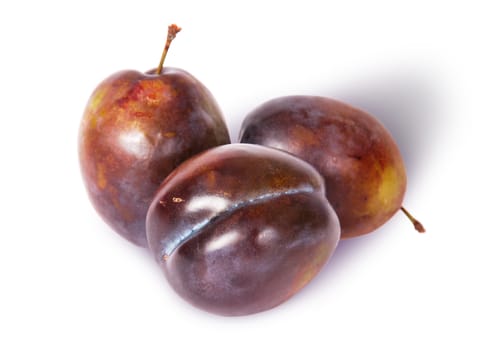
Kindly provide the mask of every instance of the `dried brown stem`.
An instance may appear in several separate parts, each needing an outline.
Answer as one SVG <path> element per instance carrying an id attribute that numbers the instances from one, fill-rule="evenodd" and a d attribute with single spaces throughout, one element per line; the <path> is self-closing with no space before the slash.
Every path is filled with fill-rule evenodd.
<path id="1" fill-rule="evenodd" d="M 173 24 L 168 27 L 168 30 L 167 37 L 165 45 L 161 58 L 160 62 L 157 69 L 155 73 L 158 75 L 162 72 L 165 59 L 171 43 L 176 36 L 176 34 L 182 29 L 175 24 Z"/>
<path id="2" fill-rule="evenodd" d="M 403 212 L 413 224 L 416 230 L 420 233 L 424 233 L 425 231 L 425 229 L 423 225 L 416 219 L 402 206 L 401 208 L 400 208 Z"/>

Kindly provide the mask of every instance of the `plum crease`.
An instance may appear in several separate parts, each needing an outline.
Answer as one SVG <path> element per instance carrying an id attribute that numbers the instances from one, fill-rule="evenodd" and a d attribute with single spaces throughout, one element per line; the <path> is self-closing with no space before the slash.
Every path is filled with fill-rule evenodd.
<path id="1" fill-rule="evenodd" d="M 250 199 L 240 201 L 215 214 L 215 215 L 196 224 L 190 229 L 177 236 L 175 240 L 167 245 L 162 251 L 160 255 L 160 261 L 165 261 L 179 248 L 186 242 L 203 231 L 206 227 L 231 215 L 239 209 L 252 205 L 263 203 L 269 200 L 276 199 L 283 196 L 288 196 L 300 194 L 317 193 L 319 190 L 313 187 L 305 185 L 306 186 L 273 193 L 266 193 Z"/>

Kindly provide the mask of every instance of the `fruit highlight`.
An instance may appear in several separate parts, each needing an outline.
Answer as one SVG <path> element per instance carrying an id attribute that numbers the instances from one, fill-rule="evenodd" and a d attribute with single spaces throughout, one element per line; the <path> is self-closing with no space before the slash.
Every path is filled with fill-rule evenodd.
<path id="1" fill-rule="evenodd" d="M 150 249 L 173 287 L 180 295 L 195 306 L 214 313 L 225 315 L 244 315 L 267 310 L 285 301 L 309 282 L 327 261 L 336 247 L 340 234 L 338 218 L 324 196 L 324 182 L 315 169 L 305 162 L 284 152 L 256 145 L 231 144 L 211 149 L 192 158 L 181 165 L 162 184 L 153 200 L 147 215 L 147 234 Z"/>
<path id="2" fill-rule="evenodd" d="M 230 143 L 228 131 L 222 114 L 213 96 L 205 86 L 188 72 L 177 68 L 163 67 L 163 63 L 171 41 L 180 28 L 172 24 L 169 28 L 168 39 L 158 69 L 142 73 L 131 69 L 115 73 L 99 84 L 88 101 L 80 127 L 79 138 L 79 156 L 82 174 L 90 198 L 94 206 L 103 219 L 118 233 L 135 244 L 146 247 L 145 219 L 149 204 L 158 186 L 169 173 L 185 160 L 198 153 L 215 146 Z"/>
<path id="3" fill-rule="evenodd" d="M 231 144 L 223 115 L 210 91 L 192 75 L 181 69 L 164 66 L 169 47 L 181 28 L 173 24 L 168 27 L 167 39 L 158 66 L 144 73 L 133 70 L 120 71 L 109 76 L 96 87 L 89 99 L 79 128 L 78 151 L 81 172 L 88 195 L 96 211 L 120 235 L 135 244 L 149 249 L 170 284 L 179 295 L 193 305 L 208 312 L 228 316 L 247 315 L 268 310 L 286 301 L 310 282 L 333 255 L 340 239 L 356 237 L 372 232 L 384 224 L 398 211 L 402 211 L 419 232 L 425 232 L 424 226 L 402 206 L 407 182 L 405 166 L 397 144 L 388 130 L 370 114 L 339 101 L 317 96 L 285 96 L 265 102 L 247 115 L 241 127 L 238 144 Z"/>
<path id="4" fill-rule="evenodd" d="M 340 220 L 343 238 L 355 237 L 372 232 L 391 218 L 401 207 L 406 188 L 406 174 L 403 160 L 396 143 L 390 133 L 377 119 L 365 112 L 338 101 L 317 96 L 287 96 L 270 100 L 249 113 L 243 122 L 239 138 L 239 142 L 258 144 L 283 150 L 295 155 L 313 165 L 325 179 L 328 199 L 337 213 Z"/>

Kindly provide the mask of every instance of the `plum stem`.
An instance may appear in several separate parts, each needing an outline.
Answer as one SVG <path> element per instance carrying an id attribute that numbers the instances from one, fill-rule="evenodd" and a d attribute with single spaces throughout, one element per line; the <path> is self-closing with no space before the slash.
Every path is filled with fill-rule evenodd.
<path id="1" fill-rule="evenodd" d="M 402 206 L 401 208 L 400 208 L 403 212 L 413 224 L 416 230 L 420 233 L 424 233 L 425 231 L 425 229 L 423 225 L 416 219 Z"/>
<path id="2" fill-rule="evenodd" d="M 163 52 L 157 69 L 156 72 L 157 75 L 161 74 L 163 67 L 164 62 L 171 43 L 176 36 L 176 34 L 182 29 L 175 24 L 171 24 L 168 28 L 167 38 L 165 44 Z"/>

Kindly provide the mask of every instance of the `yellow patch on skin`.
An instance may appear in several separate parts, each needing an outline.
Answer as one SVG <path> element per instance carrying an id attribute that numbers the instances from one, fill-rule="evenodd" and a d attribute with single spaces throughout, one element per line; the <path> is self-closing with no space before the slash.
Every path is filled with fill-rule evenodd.
<path id="1" fill-rule="evenodd" d="M 105 174 L 105 170 L 106 170 L 104 165 L 100 163 L 98 163 L 97 166 L 97 183 L 99 188 L 104 190 L 106 188 L 107 184 L 107 180 Z"/>
<path id="2" fill-rule="evenodd" d="M 385 206 L 394 202 L 397 192 L 394 187 L 398 185 L 398 177 L 396 171 L 393 167 L 388 167 L 383 170 L 382 179 L 377 195 L 378 200 Z"/>
<path id="3" fill-rule="evenodd" d="M 89 104 L 90 108 L 95 111 L 96 110 L 97 110 L 107 92 L 107 90 L 102 88 L 98 88 L 93 94 L 90 99 Z"/>
<path id="4" fill-rule="evenodd" d="M 98 112 L 100 106 L 104 98 L 108 91 L 104 88 L 100 87 L 94 91 L 89 101 L 87 110 L 89 123 L 89 127 L 93 129 L 97 127 L 99 113 Z"/>
<path id="5" fill-rule="evenodd" d="M 377 189 L 376 188 L 376 193 L 372 193 L 367 204 L 366 212 L 369 214 L 372 214 L 387 210 L 389 207 L 393 207 L 400 193 L 401 179 L 398 175 L 397 171 L 394 166 L 390 166 L 382 169 L 380 182 Z"/>

